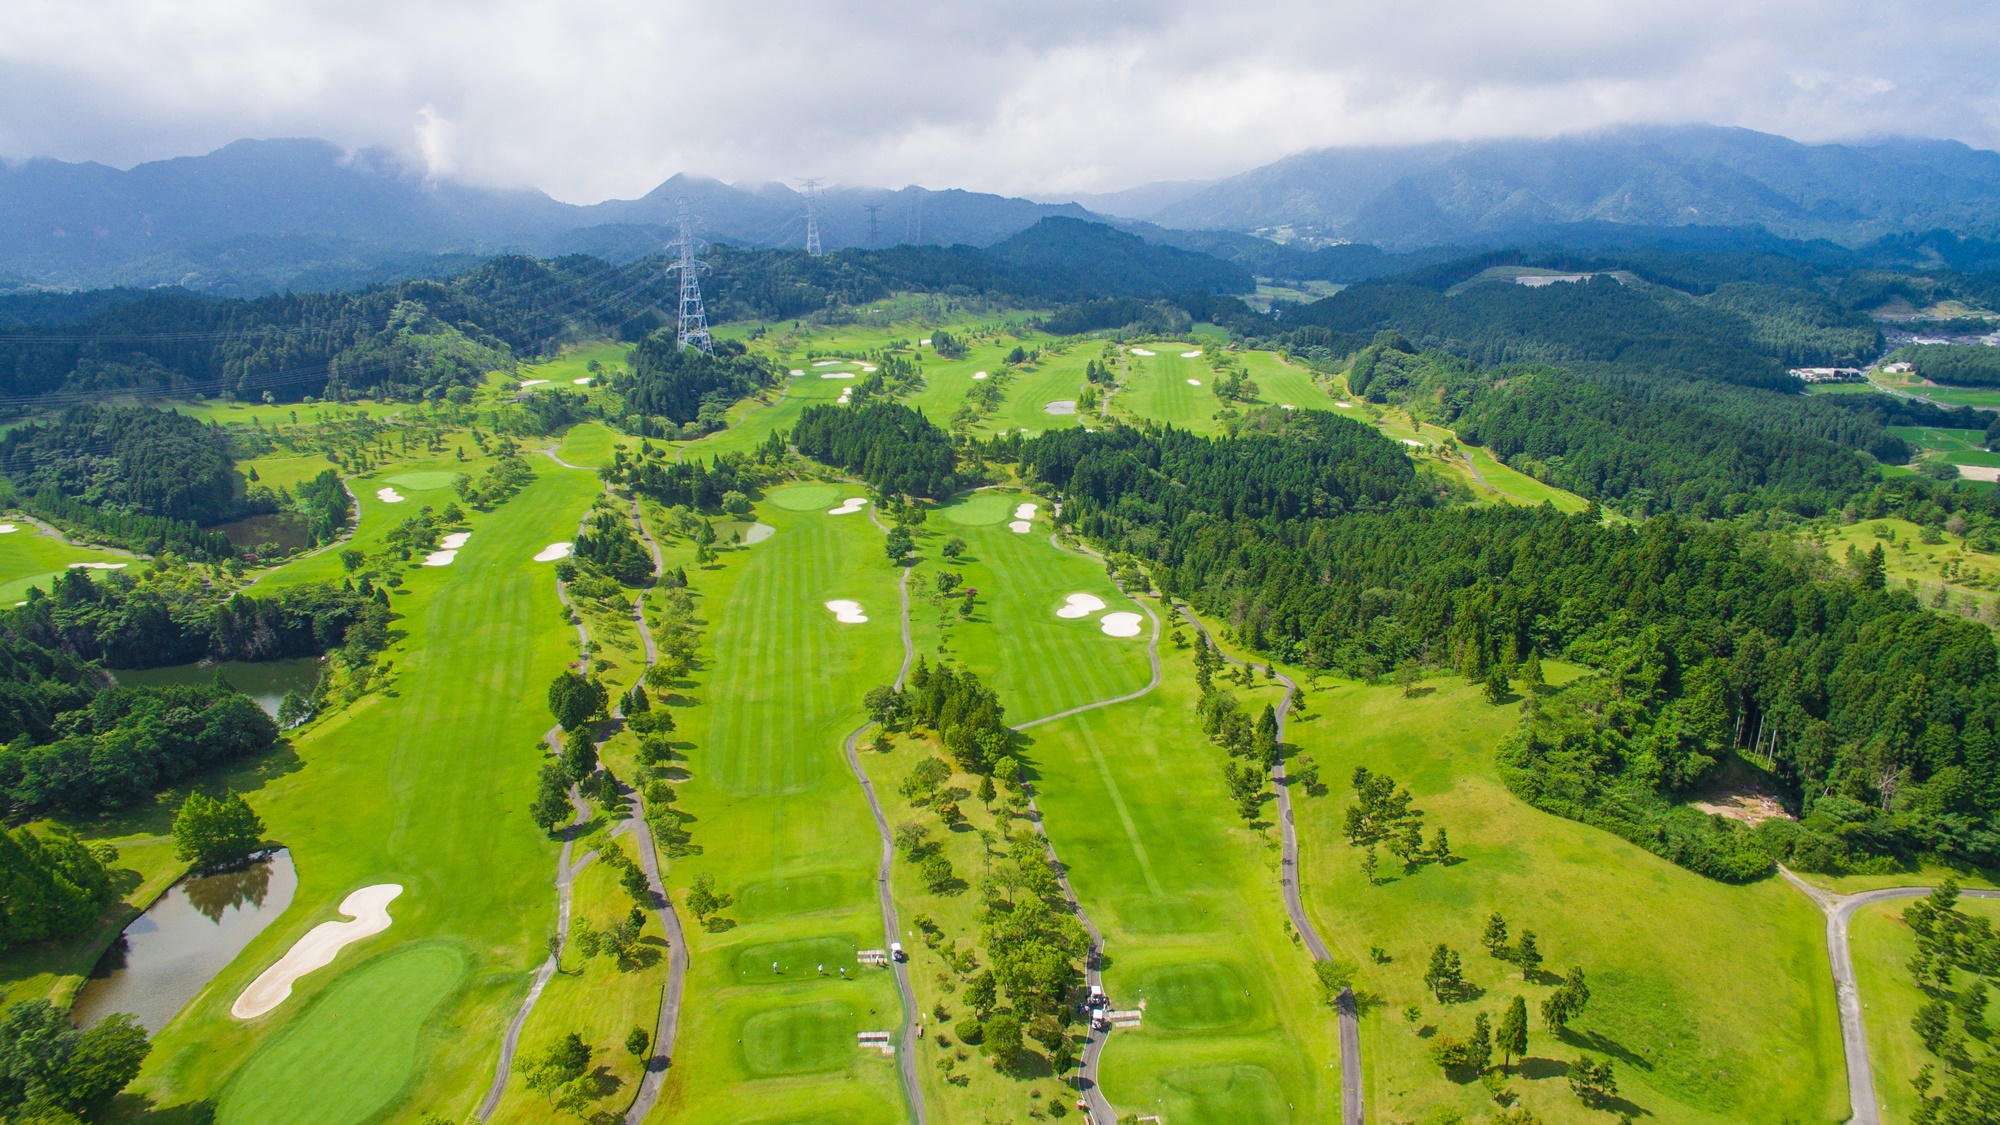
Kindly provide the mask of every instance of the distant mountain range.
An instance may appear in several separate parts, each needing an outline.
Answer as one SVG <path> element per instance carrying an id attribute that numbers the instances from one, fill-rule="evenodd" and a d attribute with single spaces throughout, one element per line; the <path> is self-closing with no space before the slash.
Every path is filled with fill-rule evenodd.
<path id="1" fill-rule="evenodd" d="M 2000 239 L 2000 155 L 1945 141 L 1897 139 L 1859 145 L 1809 145 L 1737 128 L 1632 128 L 1574 137 L 1323 150 L 1299 154 L 1224 180 L 1162 182 L 1114 193 L 1021 199 L 959 190 L 831 188 L 820 193 L 817 210 L 822 246 L 830 249 L 911 244 L 991 246 L 1053 215 L 1110 222 L 1160 243 L 1234 260 L 1262 275 L 1350 280 L 1440 259 L 1441 255 L 1520 242 L 1589 245 L 1628 242 L 1750 246 L 1779 239 L 1822 239 L 1849 246 L 1943 229 L 1990 242 Z M 659 252 L 670 237 L 678 200 L 687 199 L 706 239 L 750 247 L 800 247 L 806 240 L 806 196 L 785 184 L 735 185 L 679 174 L 640 198 L 576 207 L 533 190 L 494 190 L 426 179 L 381 151 L 349 152 L 317 140 L 240 141 L 208 154 L 119 169 L 41 159 L 0 167 L 0 292 L 170 284 L 221 295 L 348 287 L 374 281 L 449 272 L 496 253 L 591 254 L 621 263 Z M 1938 260 L 1924 247 L 1915 262 Z"/>

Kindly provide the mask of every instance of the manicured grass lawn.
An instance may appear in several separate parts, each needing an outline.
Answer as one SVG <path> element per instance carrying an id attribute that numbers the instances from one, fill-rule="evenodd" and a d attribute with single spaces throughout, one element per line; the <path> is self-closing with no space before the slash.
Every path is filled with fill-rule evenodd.
<path id="1" fill-rule="evenodd" d="M 92 561 L 127 564 L 130 568 L 148 565 L 129 554 L 94 548 L 71 546 L 17 515 L 0 520 L 12 524 L 16 530 L 0 535 L 0 606 L 9 606 L 24 599 L 29 586 L 38 586 L 45 592 L 52 590 L 54 580 L 73 562 Z"/>
<path id="2" fill-rule="evenodd" d="M 1885 1122 L 1896 1125 L 1907 1122 L 1915 1105 L 1911 1080 L 1926 1063 L 1932 1065 L 1939 1078 L 1938 1094 L 1946 1080 L 1947 1064 L 1927 1051 L 1910 1025 L 1918 1008 L 1930 999 L 1914 985 L 1906 963 L 1916 951 L 1915 936 L 1901 916 L 1916 899 L 1901 899 L 1861 906 L 1850 920 L 1849 941 L 1868 1039 L 1878 1104 Z M 2000 923 L 2000 901 L 1962 898 L 1957 907 L 1960 913 Z M 1961 972 L 1953 982 L 1962 988 L 1971 978 Z M 1953 1027 L 1963 1031 L 1958 1015 L 1954 1011 Z M 1991 1021 L 1994 1008 L 1989 1002 L 1987 1017 Z"/>
<path id="3" fill-rule="evenodd" d="M 1212 391 L 1213 371 L 1202 359 L 1182 359 L 1180 353 L 1196 349 L 1191 343 L 1150 342 L 1141 346 L 1154 356 L 1137 356 L 1128 348 L 1129 373 L 1113 400 L 1114 409 L 1204 435 L 1220 432 L 1221 426 L 1212 417 L 1224 406 Z M 1197 379 L 1200 385 L 1190 385 L 1189 379 Z"/>
<path id="4" fill-rule="evenodd" d="M 1506 792 L 1494 768 L 1493 749 L 1519 718 L 1515 706 L 1493 707 L 1455 677 L 1441 677 L 1419 698 L 1405 700 L 1398 688 L 1341 681 L 1312 691 L 1307 718 L 1288 727 L 1288 742 L 1315 756 L 1332 793 L 1299 802 L 1302 877 L 1311 914 L 1329 946 L 1362 965 L 1356 988 L 1368 998 L 1361 1021 L 1368 1105 L 1385 1120 L 1417 1120 L 1443 1106 L 1476 1118 L 1493 1110 L 1492 1101 L 1477 1084 L 1457 1085 L 1428 1060 L 1424 1028 L 1465 1036 L 1477 1010 L 1495 1015 L 1518 993 L 1536 1014 L 1551 982 L 1523 982 L 1514 966 L 1489 957 L 1478 941 L 1487 915 L 1498 910 L 1514 931 L 1535 930 L 1551 973 L 1584 966 L 1593 993 L 1587 1013 L 1557 1040 L 1532 1018 L 1528 1064 L 1507 1081 L 1529 1108 L 1550 1123 L 1603 1121 L 1570 1095 L 1560 1069 L 1583 1051 L 1613 1058 L 1621 1094 L 1647 1120 L 1721 1123 L 1841 1120 L 1846 1114 L 1844 1070 L 1821 915 L 1806 898 L 1774 877 L 1736 887 L 1702 879 L 1603 831 L 1536 811 Z M 1339 826 L 1356 765 L 1390 775 L 1411 790 L 1429 825 L 1445 827 L 1462 862 L 1405 873 L 1385 855 L 1377 886 L 1369 886 Z M 1421 979 L 1434 943 L 1457 949 L 1480 996 L 1469 1003 L 1441 1005 L 1427 994 Z M 1422 1014 L 1414 1029 L 1400 1013 L 1414 1003 Z M 1370 960 L 1370 945 L 1383 947 L 1387 964 Z"/>
<path id="5" fill-rule="evenodd" d="M 574 653 L 574 632 L 558 618 L 550 569 L 530 558 L 549 542 L 567 539 L 598 484 L 592 475 L 543 463 L 539 479 L 505 506 L 471 516 L 472 539 L 452 566 L 412 570 L 393 598 L 400 640 L 384 655 L 392 667 L 378 693 L 294 736 L 294 756 L 237 772 L 271 837 L 291 847 L 301 883 L 292 908 L 253 942 L 159 1037 L 136 1090 L 163 1105 L 217 1097 L 237 1120 L 365 1122 L 391 1107 L 400 1119 L 437 1111 L 456 1118 L 470 1113 L 492 1073 L 500 1036 L 544 951 L 557 904 L 551 884 L 556 847 L 526 816 L 548 715 L 544 686 Z M 270 1014 L 246 1023 L 227 1014 L 239 991 L 354 889 L 383 881 L 403 884 L 388 931 L 345 949 L 333 965 L 299 980 L 292 997 Z M 369 541 L 412 509 L 375 500 L 375 481 L 363 480 L 361 539 Z M 321 555 L 272 574 L 275 584 L 341 574 L 337 558 Z M 463 963 L 462 978 L 418 988 L 399 974 L 442 980 L 446 957 Z M 378 968 L 405 947 L 438 952 L 408 955 L 426 970 Z M 387 468 L 389 474 L 447 466 L 420 462 Z M 377 973 L 395 976 L 393 986 L 378 987 Z"/>
<path id="6" fill-rule="evenodd" d="M 176 401 L 155 403 L 161 407 L 205 421 L 230 426 L 249 426 L 253 420 L 267 429 L 277 425 L 309 425 L 317 421 L 336 417 L 352 417 L 357 411 L 378 419 L 418 408 L 406 403 L 359 400 L 342 403 L 294 403 L 288 404 L 226 403 L 216 399 L 199 402 Z"/>
<path id="7" fill-rule="evenodd" d="M 272 489 L 289 488 L 295 492 L 301 484 L 329 469 L 339 469 L 322 454 L 292 455 L 281 452 L 271 455 L 237 462 L 238 471 L 246 472 L 254 468 L 258 475 L 258 483 Z"/>
<path id="8" fill-rule="evenodd" d="M 1461 449 L 1470 456 L 1480 475 L 1469 480 L 1481 500 L 1532 506 L 1547 502 L 1566 512 L 1579 512 L 1588 508 L 1588 501 L 1564 490 L 1537 480 L 1498 461 L 1485 449 L 1461 445 Z"/>
<path id="9" fill-rule="evenodd" d="M 1274 353 L 1265 351 L 1247 351 L 1240 354 L 1247 372 L 1260 388 L 1259 403 L 1266 405 L 1290 405 L 1300 409 L 1333 410 L 1335 400 L 1319 383 L 1310 370 L 1287 362 Z"/>
<path id="10" fill-rule="evenodd" d="M 777 488 L 758 513 L 777 533 L 714 567 L 689 572 L 705 634 L 700 667 L 673 700 L 690 778 L 676 784 L 700 855 L 673 860 L 664 876 L 676 897 L 703 871 L 737 901 L 722 913 L 735 924 L 717 933 L 701 930 L 685 910 L 693 960 L 677 1058 L 655 1120 L 701 1122 L 901 1122 L 906 1113 L 891 1059 L 856 1049 L 855 1032 L 896 1028 L 902 1011 L 891 976 L 879 967 L 853 970 L 847 979 L 795 971 L 774 984 L 743 968 L 806 952 L 814 957 L 858 939 L 877 949 L 884 941 L 872 883 L 880 846 L 868 809 L 841 753 L 844 736 L 862 723 L 860 700 L 867 688 L 893 679 L 901 657 L 896 574 L 882 551 L 883 534 L 862 514 L 826 516 L 823 484 L 804 495 Z M 867 624 L 839 625 L 823 603 L 840 597 L 861 602 Z"/>
<path id="11" fill-rule="evenodd" d="M 546 379 L 549 386 L 573 387 L 575 379 L 592 378 L 594 383 L 627 366 L 633 345 L 614 341 L 598 341 L 566 349 L 559 357 L 540 363 L 520 364 L 519 379 Z M 594 360 L 602 370 L 601 376 L 591 372 L 588 366 Z"/>
<path id="12" fill-rule="evenodd" d="M 639 439 L 617 432 L 600 422 L 582 422 L 571 427 L 565 433 L 557 450 L 557 456 L 566 463 L 592 469 L 608 467 L 612 463 L 614 446 L 623 445 L 631 452 L 637 452 Z"/>
<path id="13" fill-rule="evenodd" d="M 1985 449 L 1984 430 L 1936 427 L 1892 426 L 1885 429 L 1913 445 L 1927 450 L 1954 452 Z"/>

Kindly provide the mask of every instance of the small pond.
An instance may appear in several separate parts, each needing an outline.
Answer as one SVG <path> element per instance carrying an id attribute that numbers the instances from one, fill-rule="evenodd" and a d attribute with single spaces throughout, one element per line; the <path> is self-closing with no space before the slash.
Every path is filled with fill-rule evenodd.
<path id="1" fill-rule="evenodd" d="M 71 1019 L 84 1028 L 114 1012 L 129 1012 L 150 1032 L 158 1032 L 266 927 L 289 907 L 298 883 L 288 851 L 280 850 L 239 870 L 183 879 L 133 921 L 99 962 L 77 997 Z"/>
<path id="2" fill-rule="evenodd" d="M 279 512 L 254 516 L 214 526 L 211 530 L 221 532 L 235 547 L 254 551 L 267 543 L 275 546 L 279 555 L 313 546 L 309 524 L 303 516 L 294 512 Z"/>
<path id="3" fill-rule="evenodd" d="M 269 714 L 275 717 L 285 694 L 293 689 L 309 695 L 321 676 L 319 659 L 310 657 L 275 661 L 179 665 L 148 669 L 115 671 L 116 681 L 122 686 L 207 685 L 219 671 L 238 690 L 251 697 Z"/>

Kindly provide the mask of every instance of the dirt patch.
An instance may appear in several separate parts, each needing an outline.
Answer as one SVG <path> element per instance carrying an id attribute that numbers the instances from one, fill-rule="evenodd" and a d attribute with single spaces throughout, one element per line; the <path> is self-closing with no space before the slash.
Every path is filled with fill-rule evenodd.
<path id="1" fill-rule="evenodd" d="M 1757 789 L 1743 788 L 1739 789 L 1712 791 L 1691 802 L 1693 807 L 1705 813 L 1739 821 L 1753 827 L 1769 819 L 1795 819 L 1774 796 Z"/>

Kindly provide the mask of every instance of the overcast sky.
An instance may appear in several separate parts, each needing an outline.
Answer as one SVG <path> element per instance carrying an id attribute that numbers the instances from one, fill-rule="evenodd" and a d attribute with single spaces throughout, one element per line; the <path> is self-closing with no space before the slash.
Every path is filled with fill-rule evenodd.
<path id="1" fill-rule="evenodd" d="M 1986 149 L 2000 143 L 2000 3 L 1875 0 L 1643 0 L 1439 3 L 1434 0 L 1055 0 L 802 3 L 779 0 L 462 0 L 10 0 L 0 26 L 0 158 L 42 155 L 119 165 L 207 151 L 240 137 L 319 136 L 351 147 L 388 145 L 440 176 L 504 186 L 532 185 L 573 203 L 639 195 L 679 170 L 739 181 L 821 176 L 849 184 L 975 188 L 1012 194 L 1115 190 L 1151 180 L 1226 176 L 1297 150 L 1328 145 L 1562 133 L 1632 122 L 1736 124 L 1815 141 L 1894 133 L 1956 138 Z"/>

